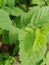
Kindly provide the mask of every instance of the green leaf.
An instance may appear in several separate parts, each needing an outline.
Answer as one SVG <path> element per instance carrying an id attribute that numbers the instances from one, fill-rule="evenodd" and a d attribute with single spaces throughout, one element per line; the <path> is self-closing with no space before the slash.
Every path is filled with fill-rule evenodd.
<path id="1" fill-rule="evenodd" d="M 4 10 L 2 9 L 0 9 L 0 28 L 4 29 L 9 30 L 12 28 L 12 22 L 9 17 L 8 13 Z"/>
<path id="2" fill-rule="evenodd" d="M 30 24 L 32 17 L 32 16 L 38 7 L 34 8 L 29 8 L 29 11 L 25 13 L 21 16 L 21 22 L 23 26 L 25 26 L 30 25 Z"/>
<path id="3" fill-rule="evenodd" d="M 37 5 L 41 6 L 45 4 L 45 1 L 43 0 L 32 0 L 32 4 L 39 4 Z"/>
<path id="4" fill-rule="evenodd" d="M 19 53 L 20 57 L 21 65 L 36 65 L 36 62 L 40 62 L 38 61 L 40 60 L 44 57 L 46 50 L 47 49 L 43 46 L 44 47 L 37 51 L 32 52 L 34 51 L 30 48 L 28 49 L 31 51 L 26 51 L 24 50 L 24 46 L 23 41 L 20 45 L 20 52 Z M 26 48 L 28 46 L 27 44 Z M 36 59 L 35 60 L 35 58 L 36 58 Z"/>
<path id="5" fill-rule="evenodd" d="M 19 50 L 19 41 L 17 40 L 16 44 L 13 50 L 13 55 L 16 55 Z"/>
<path id="6" fill-rule="evenodd" d="M 45 23 L 49 22 L 49 6 L 44 6 L 46 7 L 40 7 L 42 8 L 37 7 L 37 8 L 33 15 L 32 14 L 31 24 L 35 26 L 35 27 L 39 27 L 44 25 Z M 34 9 L 34 8 L 33 7 L 33 9 Z"/>
<path id="7" fill-rule="evenodd" d="M 11 64 L 14 60 L 15 58 L 10 56 L 5 62 L 5 65 L 11 65 Z"/>
<path id="8" fill-rule="evenodd" d="M 46 56 L 46 65 L 49 65 L 49 50 Z"/>
<path id="9" fill-rule="evenodd" d="M 36 32 L 36 36 L 33 47 L 33 50 L 38 50 L 43 46 L 46 44 L 46 38 L 44 34 L 42 33 L 41 33 L 40 29 L 37 29 Z"/>
<path id="10" fill-rule="evenodd" d="M 6 0 L 0 0 L 0 7 L 2 7 L 6 5 Z"/>
<path id="11" fill-rule="evenodd" d="M 5 65 L 11 65 L 10 60 L 6 60 Z"/>
<path id="12" fill-rule="evenodd" d="M 46 24 L 41 27 L 41 31 L 42 31 L 44 35 L 45 33 L 48 40 L 49 38 L 47 37 L 49 33 L 49 21 L 48 23 L 44 23 Z"/>
<path id="13" fill-rule="evenodd" d="M 31 18 L 31 14 L 29 13 L 25 13 L 21 18 L 21 22 L 23 26 L 26 26 L 29 22 L 30 24 Z"/>
<path id="14" fill-rule="evenodd" d="M 15 1 L 20 3 L 20 0 L 15 0 Z"/>
<path id="15" fill-rule="evenodd" d="M 16 17 L 14 20 L 14 25 L 17 27 L 21 28 L 22 27 L 21 22 L 21 17 Z"/>
<path id="16" fill-rule="evenodd" d="M 8 44 L 9 42 L 9 31 L 5 30 L 3 30 L 2 35 L 2 41 L 4 44 Z"/>
<path id="17" fill-rule="evenodd" d="M 31 32 L 27 33 L 25 38 L 24 41 L 24 47 L 26 51 L 30 50 L 28 49 L 31 48 L 34 42 L 35 38 L 35 32 L 31 33 L 29 33 Z M 26 48 L 26 46 L 27 46 L 27 47 Z"/>
<path id="18" fill-rule="evenodd" d="M 19 55 L 20 55 L 20 61 L 21 61 L 21 65 L 36 65 L 37 62 L 39 62 L 39 60 L 41 60 L 43 58 L 46 51 L 45 43 L 47 42 L 45 41 L 45 37 L 43 37 L 44 36 L 40 31 L 40 30 L 38 32 L 36 31 L 36 33 L 31 31 L 30 33 L 29 31 L 23 31 L 22 29 L 19 33 L 19 40 L 20 40 L 20 45 L 19 46 L 20 47 Z M 40 32 L 39 37 L 39 38 L 37 33 Z M 40 40 L 39 42 L 35 40 L 37 39 Z M 38 47 L 38 44 L 40 44 L 40 47 Z M 42 36 L 40 36 L 40 34 L 42 34 Z M 42 45 L 40 41 L 42 41 Z M 36 42 L 36 44 L 34 44 Z M 43 39 L 44 38 L 44 40 Z M 35 59 L 35 58 L 37 58 Z M 36 35 L 35 34 L 36 34 Z M 37 38 L 38 37 L 38 38 Z M 42 37 L 43 37 L 43 38 Z M 35 48 L 36 47 L 36 48 Z"/>
<path id="19" fill-rule="evenodd" d="M 46 0 L 47 5 L 49 5 L 49 0 Z"/>
<path id="20" fill-rule="evenodd" d="M 6 0 L 6 3 L 8 6 L 13 8 L 15 5 L 15 1 L 13 0 Z"/>
<path id="21" fill-rule="evenodd" d="M 49 43 L 49 32 L 47 35 L 46 33 L 47 43 L 48 45 Z"/>
<path id="22" fill-rule="evenodd" d="M 0 36 L 2 34 L 3 30 L 1 28 L 0 31 Z"/>
<path id="23" fill-rule="evenodd" d="M 18 35 L 19 29 L 13 26 L 11 30 L 9 32 L 9 42 L 12 43 L 16 43 L 16 42 L 18 39 Z"/>
<path id="24" fill-rule="evenodd" d="M 24 13 L 22 9 L 18 7 L 8 8 L 10 7 L 3 7 L 3 9 L 7 11 L 9 14 L 9 15 L 18 16 L 22 16 Z"/>
<path id="25" fill-rule="evenodd" d="M 8 54 L 10 53 L 4 53 L 3 57 L 6 59 L 8 59 L 10 55 Z"/>
<path id="26" fill-rule="evenodd" d="M 0 52 L 0 62 L 3 58 L 3 56 Z"/>

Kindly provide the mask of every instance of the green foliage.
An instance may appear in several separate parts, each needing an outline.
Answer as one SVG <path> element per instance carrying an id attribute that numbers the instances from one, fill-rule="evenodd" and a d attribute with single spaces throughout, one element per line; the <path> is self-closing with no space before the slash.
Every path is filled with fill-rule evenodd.
<path id="1" fill-rule="evenodd" d="M 31 24 L 35 26 L 36 27 L 42 27 L 40 26 L 45 25 L 45 23 L 49 22 L 48 18 L 49 20 L 48 15 L 49 17 L 49 7 L 45 6 L 46 7 L 40 7 L 42 8 L 36 7 L 36 12 L 35 10 L 33 16 L 32 14 Z M 34 9 L 35 9 L 35 8 L 34 7 Z"/>
<path id="2" fill-rule="evenodd" d="M 14 8 L 7 7 L 3 7 L 3 9 L 7 11 L 9 14 L 10 15 L 16 16 L 20 16 L 24 14 L 23 10 L 22 10 L 18 7 L 12 7 Z"/>
<path id="3" fill-rule="evenodd" d="M 19 41 L 17 40 L 15 48 L 14 46 L 13 55 L 16 55 L 18 53 L 19 49 Z"/>
<path id="4" fill-rule="evenodd" d="M 6 4 L 10 7 L 13 8 L 15 5 L 15 1 L 13 0 L 6 0 Z"/>
<path id="5" fill-rule="evenodd" d="M 49 65 L 49 51 L 46 56 L 46 65 Z"/>
<path id="6" fill-rule="evenodd" d="M 14 60 L 16 58 L 12 57 L 10 57 L 5 61 L 5 65 L 11 65 L 11 64 Z"/>
<path id="7" fill-rule="evenodd" d="M 0 7 L 2 7 L 6 5 L 6 0 L 0 0 Z"/>
<path id="8" fill-rule="evenodd" d="M 43 0 L 32 0 L 33 5 L 34 4 L 36 4 L 40 5 L 40 6 L 45 4 L 45 1 Z"/>
<path id="9" fill-rule="evenodd" d="M 9 32 L 5 30 L 2 32 L 2 40 L 4 44 L 5 44 L 9 43 L 9 39 L 8 41 L 9 37 L 8 36 Z"/>
<path id="10" fill-rule="evenodd" d="M 0 53 L 0 65 L 11 65 L 11 64 L 15 59 L 15 58 L 11 56 L 7 53 Z"/>
<path id="11" fill-rule="evenodd" d="M 48 4 L 49 6 L 49 1 L 47 0 L 0 0 L 0 34 L 2 37 L 1 36 L 2 40 L 2 43 L 7 44 L 13 44 L 15 45 L 12 53 L 12 56 L 9 55 L 9 53 L 6 53 L 4 51 L 1 52 L 4 52 L 4 53 L 0 54 L 0 65 L 11 65 L 11 63 L 12 63 L 14 59 L 13 55 L 16 55 L 19 51 L 19 56 L 21 63 L 21 65 L 39 65 L 44 64 L 44 62 L 47 64 L 45 65 L 49 65 L 48 62 L 49 64 L 49 58 L 48 60 L 49 56 L 48 57 L 49 53 L 47 53 L 47 56 L 46 53 L 46 49 L 47 50 L 46 46 L 47 40 L 47 33 L 49 33 L 49 8 Z M 46 62 L 42 59 L 45 57 L 46 54 L 46 61 Z M 4 61 L 3 59 L 4 57 Z"/>
<path id="12" fill-rule="evenodd" d="M 46 44 L 46 36 L 45 38 L 44 34 L 41 33 L 40 29 L 37 29 L 36 32 L 36 36 L 35 41 L 33 46 L 33 50 L 39 50 L 42 46 Z"/>
<path id="13" fill-rule="evenodd" d="M 20 30 L 15 27 L 11 27 L 13 28 L 9 31 L 9 43 L 16 43 L 16 42 L 18 39 L 18 31 Z"/>
<path id="14" fill-rule="evenodd" d="M 7 30 L 10 30 L 12 27 L 12 22 L 9 17 L 8 13 L 4 10 L 2 9 L 0 9 L 0 28 Z"/>
<path id="15" fill-rule="evenodd" d="M 29 51 L 25 51 L 23 42 L 21 42 L 20 50 L 19 55 L 20 55 L 21 65 L 33 65 L 31 64 L 36 65 L 36 63 L 40 61 L 44 56 L 46 51 L 46 48 L 42 49 L 44 48 L 39 49 L 41 50 L 33 51 L 32 48 L 29 48 Z M 44 46 L 43 45 L 43 47 L 44 47 Z"/>

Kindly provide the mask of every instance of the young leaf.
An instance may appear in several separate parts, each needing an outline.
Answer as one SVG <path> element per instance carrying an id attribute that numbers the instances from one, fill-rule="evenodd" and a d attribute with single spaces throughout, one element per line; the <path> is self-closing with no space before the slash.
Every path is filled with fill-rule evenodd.
<path id="1" fill-rule="evenodd" d="M 42 33 L 41 33 L 40 29 L 37 29 L 36 32 L 36 36 L 33 47 L 33 50 L 38 50 L 43 46 L 46 44 L 46 38 L 44 34 Z"/>

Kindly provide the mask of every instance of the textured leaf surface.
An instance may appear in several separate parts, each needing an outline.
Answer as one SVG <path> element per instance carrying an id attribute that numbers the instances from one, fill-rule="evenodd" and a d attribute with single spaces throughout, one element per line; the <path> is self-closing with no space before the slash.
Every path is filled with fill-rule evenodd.
<path id="1" fill-rule="evenodd" d="M 26 51 L 30 50 L 28 49 L 31 48 L 34 42 L 35 38 L 35 33 L 34 35 L 35 32 L 31 33 L 27 33 L 25 38 L 24 41 L 24 47 Z M 26 46 L 27 46 L 27 47 L 26 48 Z"/>
<path id="2" fill-rule="evenodd" d="M 35 41 L 33 46 L 33 50 L 39 50 L 42 46 L 46 44 L 46 38 L 44 34 L 42 33 L 41 33 L 40 29 L 37 29 L 36 32 L 36 36 Z"/>
<path id="3" fill-rule="evenodd" d="M 36 65 L 37 61 L 38 63 L 40 59 L 41 60 L 43 58 L 46 51 L 45 42 L 44 43 L 45 39 L 44 37 L 44 40 L 42 40 L 43 38 L 42 37 L 44 36 L 41 37 L 42 45 L 41 42 L 36 41 L 36 37 L 39 41 L 40 39 L 40 37 L 37 38 L 37 36 L 34 36 L 35 31 L 34 34 L 32 31 L 32 34 L 24 31 L 23 30 L 21 31 L 19 36 L 21 37 L 19 37 L 20 43 L 20 49 L 19 56 L 20 54 L 21 65 Z M 38 47 L 38 44 L 40 44 L 40 47 Z M 33 43 L 37 42 L 36 43 L 36 44 Z M 37 32 L 36 33 L 37 35 Z M 39 36 L 40 36 L 40 35 L 39 34 Z M 33 39 L 34 39 L 34 40 L 33 41 Z M 43 44 L 44 44 L 44 45 L 43 46 Z M 35 49 L 35 47 L 36 47 L 36 48 Z M 36 59 L 35 60 L 35 58 L 36 58 Z"/>
<path id="4" fill-rule="evenodd" d="M 21 22 L 23 26 L 30 25 L 30 24 L 32 17 L 33 13 L 34 14 L 38 7 L 34 8 L 36 7 L 32 8 L 29 8 L 29 11 L 21 16 Z"/>
<path id="5" fill-rule="evenodd" d="M 9 30 L 12 28 L 12 22 L 9 17 L 9 16 L 6 11 L 5 11 L 1 9 L 0 10 L 0 28 L 4 29 Z"/>
<path id="6" fill-rule="evenodd" d="M 18 7 L 8 8 L 10 7 L 4 7 L 3 9 L 7 11 L 9 14 L 10 16 L 10 14 L 14 16 L 20 16 L 24 14 L 23 10 L 22 10 Z"/>
<path id="7" fill-rule="evenodd" d="M 47 6 L 40 8 L 38 7 L 32 16 L 31 23 L 32 25 L 33 23 L 35 27 L 41 26 L 48 22 L 49 22 L 49 6 Z"/>

